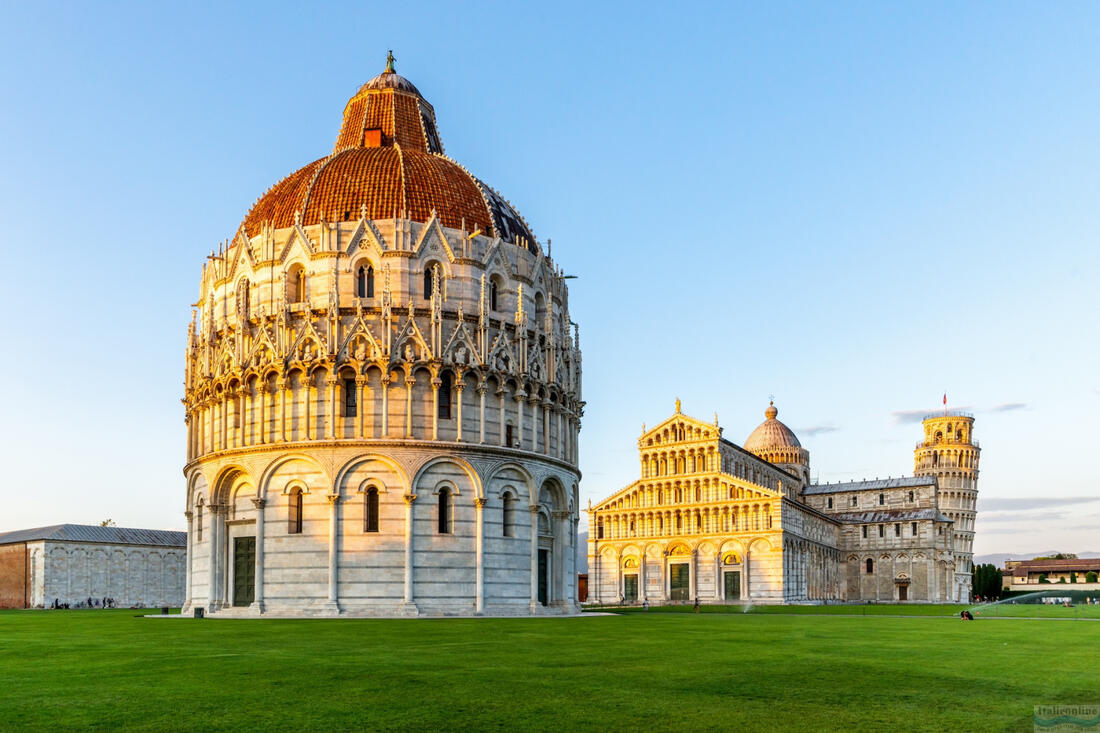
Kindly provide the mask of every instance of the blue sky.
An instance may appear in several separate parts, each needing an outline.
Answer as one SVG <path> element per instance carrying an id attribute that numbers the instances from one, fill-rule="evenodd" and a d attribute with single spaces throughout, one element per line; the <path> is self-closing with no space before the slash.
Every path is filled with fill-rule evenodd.
<path id="1" fill-rule="evenodd" d="M 6 292 L 0 377 L 6 386 L 0 437 L 6 474 L 0 529 L 111 518 L 126 526 L 182 527 L 184 434 L 181 405 L 184 338 L 203 256 L 234 231 L 253 200 L 283 175 L 330 151 L 347 97 L 383 67 L 386 49 L 434 105 L 447 152 L 512 199 L 570 274 L 573 318 L 581 324 L 586 407 L 582 439 L 583 499 L 604 497 L 637 477 L 636 436 L 671 413 L 676 396 L 698 418 L 718 416 L 728 438 L 740 443 L 761 420 L 769 394 L 810 451 L 814 476 L 831 480 L 909 474 L 919 429 L 909 411 L 935 410 L 946 390 L 951 406 L 973 409 L 983 450 L 977 552 L 1099 550 L 1100 488 L 1092 465 L 1100 430 L 1097 172 L 1100 168 L 1100 6 L 1082 3 L 504 4 L 122 5 L 43 2 L 9 6 L 0 61 L 0 189 Z"/>

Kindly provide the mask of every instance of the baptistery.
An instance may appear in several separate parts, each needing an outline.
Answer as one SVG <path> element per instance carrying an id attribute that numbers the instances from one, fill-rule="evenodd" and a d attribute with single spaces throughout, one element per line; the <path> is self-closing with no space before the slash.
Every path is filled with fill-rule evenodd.
<path id="1" fill-rule="evenodd" d="M 578 435 L 583 411 L 580 350 L 564 275 L 507 199 L 444 153 L 434 109 L 410 81 L 396 73 L 391 53 L 385 71 L 359 88 L 347 103 L 332 154 L 306 164 L 273 186 L 255 202 L 232 238 L 219 245 L 205 260 L 188 335 L 185 378 L 187 551 L 185 612 L 221 615 L 506 615 L 577 612 Z"/>

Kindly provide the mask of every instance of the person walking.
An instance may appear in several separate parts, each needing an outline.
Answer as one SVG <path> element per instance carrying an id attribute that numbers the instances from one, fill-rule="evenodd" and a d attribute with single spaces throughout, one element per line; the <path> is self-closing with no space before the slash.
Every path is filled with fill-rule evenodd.
<path id="1" fill-rule="evenodd" d="M 694 600 L 694 613 L 699 613 L 700 606 L 698 597 L 696 596 Z"/>

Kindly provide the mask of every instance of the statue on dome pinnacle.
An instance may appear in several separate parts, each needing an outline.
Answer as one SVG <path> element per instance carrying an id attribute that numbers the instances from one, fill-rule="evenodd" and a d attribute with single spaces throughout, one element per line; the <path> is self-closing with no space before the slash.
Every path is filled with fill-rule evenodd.
<path id="1" fill-rule="evenodd" d="M 392 52 L 392 48 L 387 52 L 386 67 L 384 73 L 396 73 L 395 68 L 395 62 L 396 60 Z"/>

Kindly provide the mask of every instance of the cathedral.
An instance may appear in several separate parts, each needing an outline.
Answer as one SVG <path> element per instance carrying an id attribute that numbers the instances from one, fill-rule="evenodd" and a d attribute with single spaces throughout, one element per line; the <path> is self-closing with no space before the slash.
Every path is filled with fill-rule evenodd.
<path id="1" fill-rule="evenodd" d="M 770 403 L 763 421 L 739 447 L 723 437 L 723 428 L 682 414 L 678 399 L 675 414 L 639 437 L 640 478 L 588 510 L 589 601 L 596 603 L 678 603 L 813 603 L 853 601 L 900 602 L 953 602 L 971 599 L 972 551 L 980 446 L 972 439 L 973 415 L 946 410 L 923 419 L 924 437 L 916 446 L 914 476 L 820 485 L 810 482 L 810 455 Z"/>
<path id="2" fill-rule="evenodd" d="M 510 201 L 445 154 L 433 107 L 410 81 L 396 73 L 391 53 L 385 71 L 364 84 L 347 102 L 333 151 L 286 176 L 257 199 L 233 237 L 206 258 L 187 341 L 185 378 L 187 543 L 184 611 L 226 616 L 289 615 L 473 615 L 569 614 L 577 612 L 578 436 L 583 409 L 579 341 L 570 313 L 566 278 Z"/>

